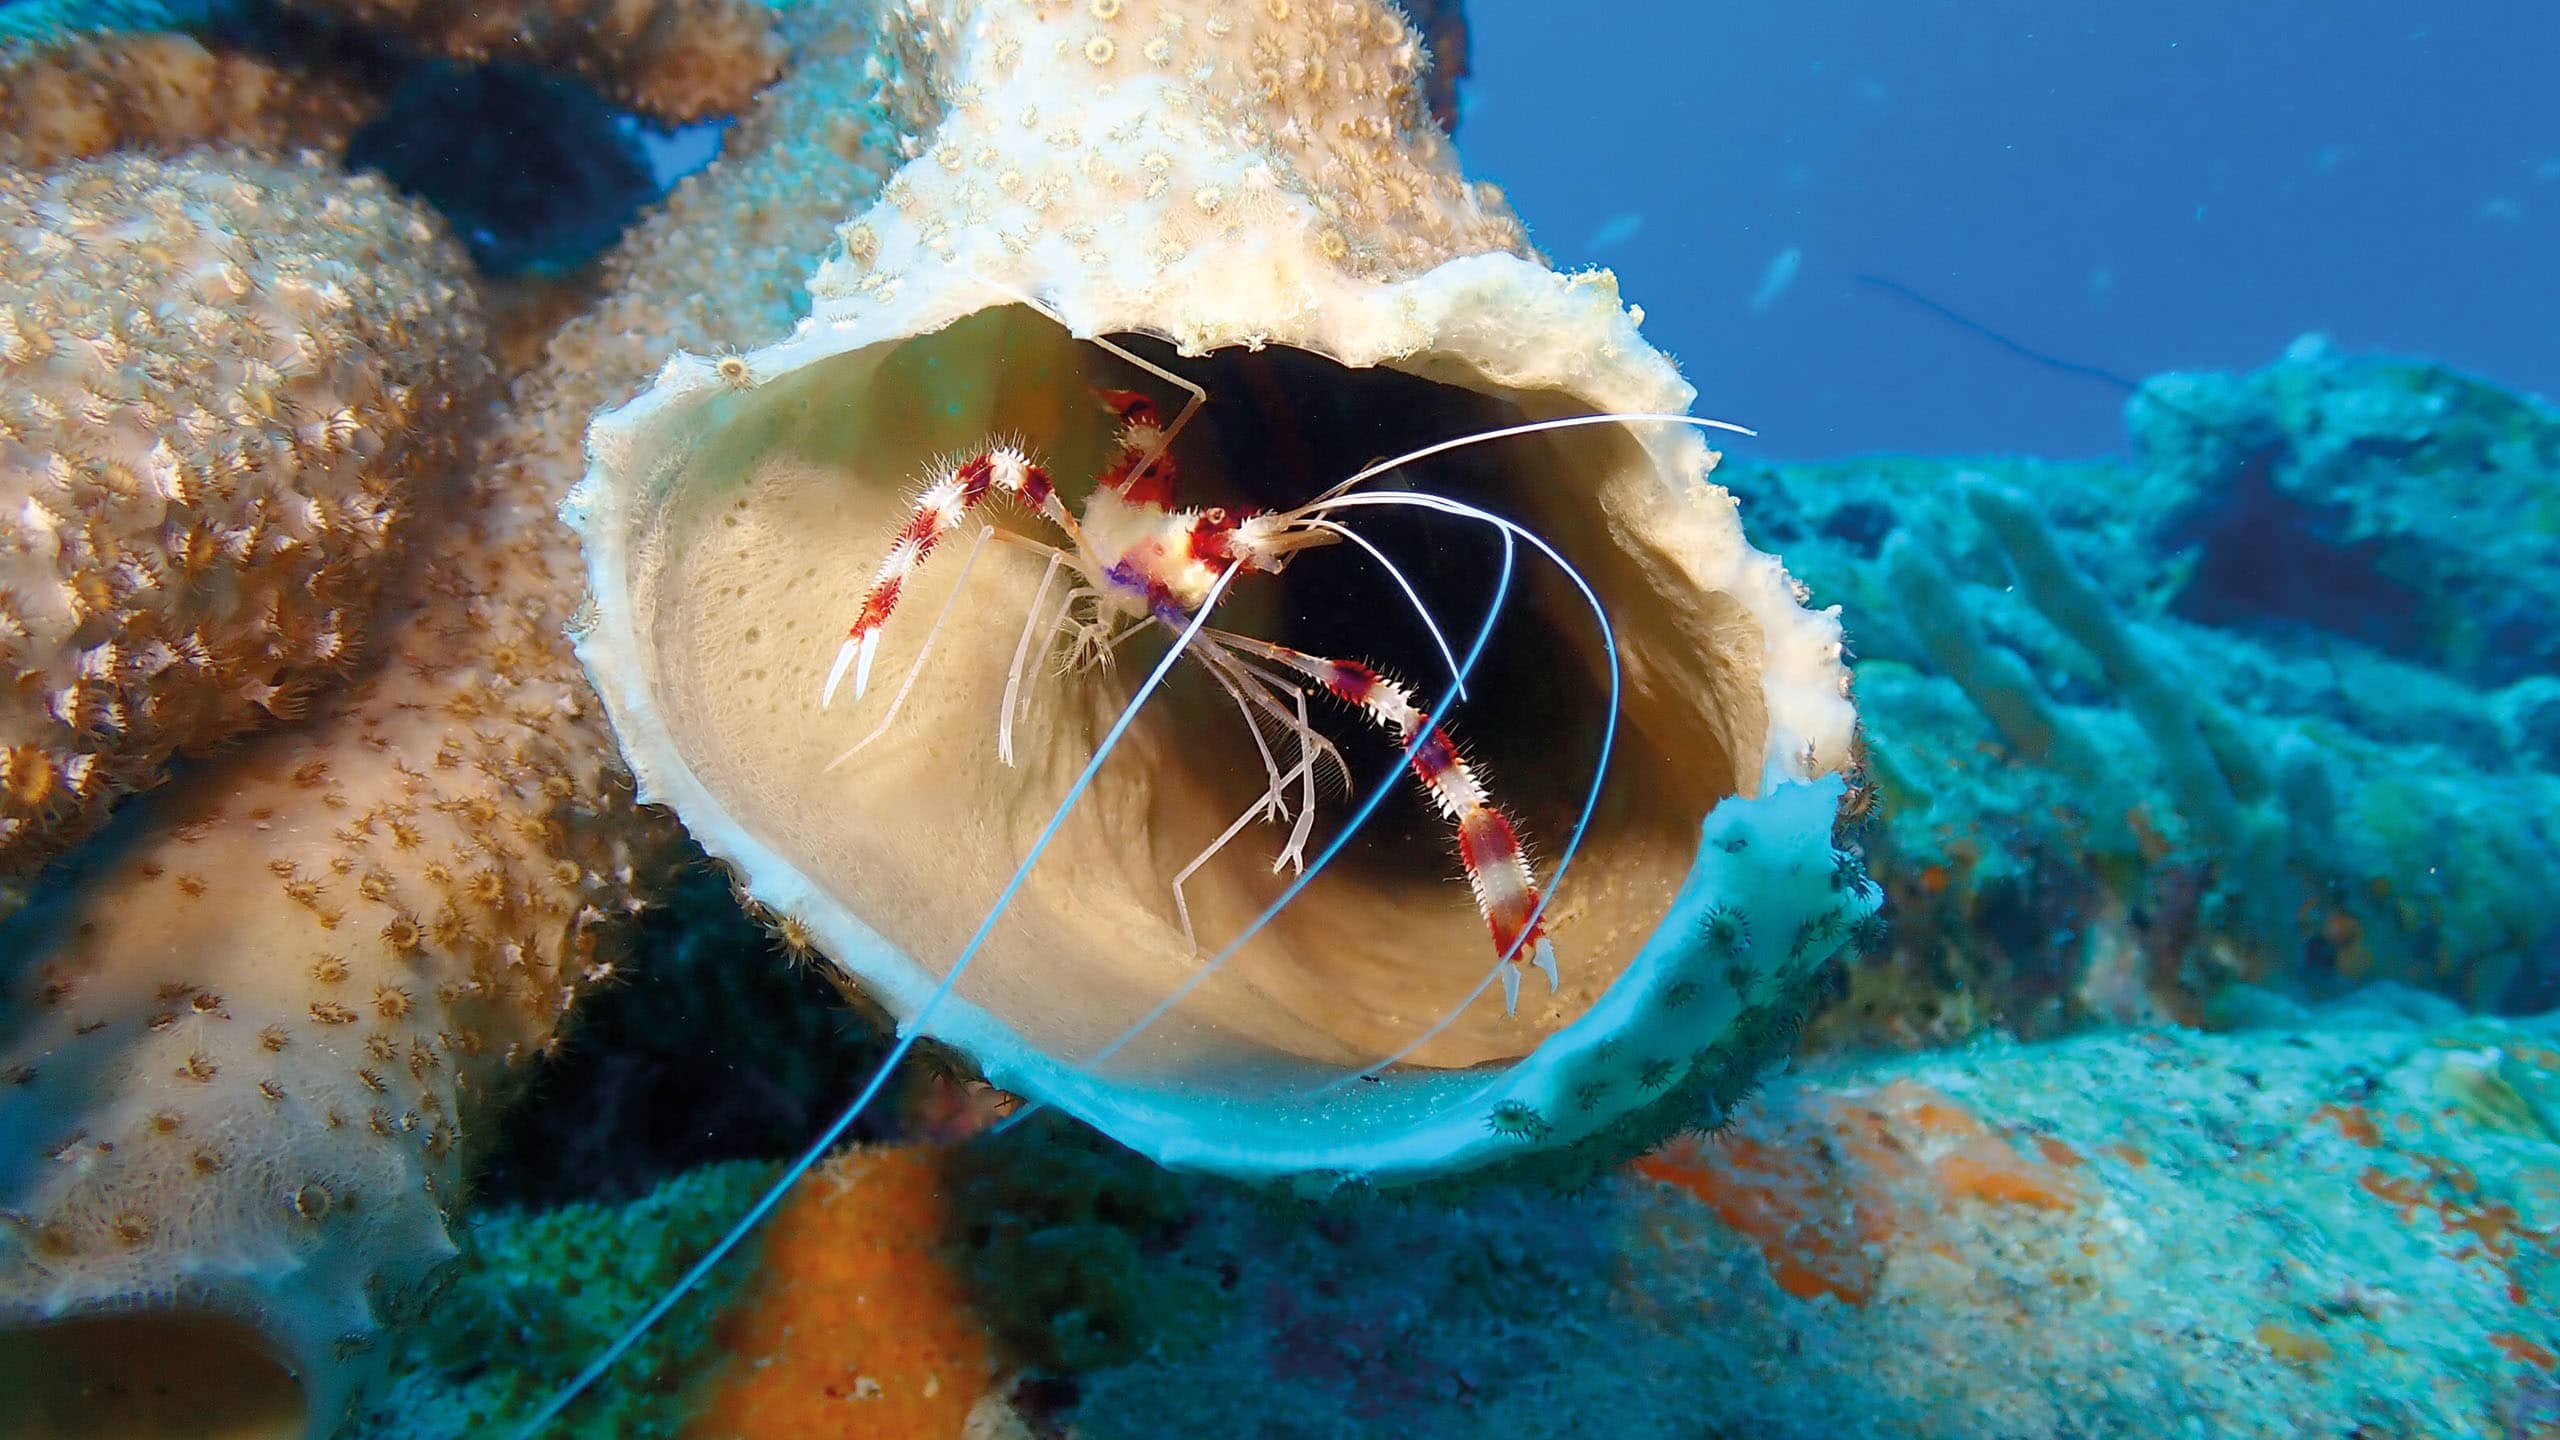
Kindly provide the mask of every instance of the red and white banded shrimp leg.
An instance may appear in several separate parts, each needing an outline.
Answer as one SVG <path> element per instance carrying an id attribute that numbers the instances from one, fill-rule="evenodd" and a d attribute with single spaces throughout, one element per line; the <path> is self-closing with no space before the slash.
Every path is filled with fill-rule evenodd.
<path id="1" fill-rule="evenodd" d="M 1498 954 L 1511 962 L 1502 972 L 1507 1014 L 1516 1013 L 1521 969 L 1532 964 L 1546 976 L 1552 993 L 1560 983 L 1557 961 L 1544 924 L 1538 888 L 1510 818 L 1493 802 L 1481 777 L 1458 750 L 1445 729 L 1415 703 L 1410 690 L 1361 662 L 1322 657 L 1241 635 L 1213 630 L 1203 637 L 1302 674 L 1407 744 L 1422 735 L 1409 767 L 1437 810 L 1454 826 L 1458 856 Z"/>
<path id="2" fill-rule="evenodd" d="M 830 704 L 850 669 L 857 700 L 866 690 L 881 635 L 896 607 L 904 586 L 967 514 L 993 494 L 1014 497 L 1073 537 L 1079 533 L 1075 519 L 1064 507 L 1047 472 L 1012 445 L 998 446 L 934 474 L 861 598 L 855 619 L 830 669 L 820 696 L 821 709 Z"/>
<path id="3" fill-rule="evenodd" d="M 1124 362 L 1184 391 L 1188 397 L 1171 425 L 1162 425 L 1151 400 L 1139 392 L 1105 390 L 1102 399 L 1124 420 L 1120 456 L 1101 478 L 1102 486 L 1116 490 L 1153 489 L 1171 484 L 1169 452 L 1173 441 L 1207 400 L 1207 392 L 1201 385 L 1148 360 L 1103 335 L 1078 336 Z M 1073 328 L 1055 307 L 1022 289 L 973 270 L 972 279 L 1012 301 L 1034 311 L 1073 335 Z"/>

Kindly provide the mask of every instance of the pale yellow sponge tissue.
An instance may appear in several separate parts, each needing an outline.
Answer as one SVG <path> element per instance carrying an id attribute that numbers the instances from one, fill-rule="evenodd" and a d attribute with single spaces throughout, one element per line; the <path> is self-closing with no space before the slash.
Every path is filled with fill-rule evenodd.
<path id="1" fill-rule="evenodd" d="M 380 184 L 321 165 L 204 151 L 166 161 L 130 153 L 0 178 L 0 678 L 0 875 L 23 871 L 89 830 L 118 795 L 155 783 L 174 750 L 205 747 L 274 718 L 288 718 L 364 656 L 422 496 L 442 483 L 475 421 L 488 368 L 462 252 L 427 215 Z"/>

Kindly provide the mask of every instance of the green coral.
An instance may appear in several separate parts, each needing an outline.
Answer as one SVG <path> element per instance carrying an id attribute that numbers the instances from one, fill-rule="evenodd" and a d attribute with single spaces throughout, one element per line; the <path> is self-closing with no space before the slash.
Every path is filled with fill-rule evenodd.
<path id="1" fill-rule="evenodd" d="M 1230 1302 L 1218 1276 L 1175 1254 L 1175 1243 L 1196 1214 L 1196 1198 L 1204 1188 L 1234 1188 L 1225 1182 L 1167 1172 L 1079 1123 L 1045 1112 L 1025 1123 L 957 1150 L 949 1165 L 954 1194 L 950 1236 L 962 1255 L 973 1304 L 1012 1356 L 1053 1373 L 1073 1373 L 1186 1352 L 1219 1323 Z"/>
<path id="2" fill-rule="evenodd" d="M 539 1213 L 491 1212 L 471 1224 L 450 1282 L 403 1339 L 390 1389 L 344 1431 L 349 1440 L 449 1440 L 499 1433 L 531 1412 L 675 1281 L 772 1181 L 776 1167 L 766 1162 L 732 1162 L 690 1172 L 625 1205 L 572 1204 Z M 653 1440 L 674 1434 L 684 1418 L 683 1391 L 709 1352 L 713 1322 L 754 1268 L 752 1254 L 741 1253 L 721 1266 L 559 1421 L 553 1435 L 608 1440 Z"/>

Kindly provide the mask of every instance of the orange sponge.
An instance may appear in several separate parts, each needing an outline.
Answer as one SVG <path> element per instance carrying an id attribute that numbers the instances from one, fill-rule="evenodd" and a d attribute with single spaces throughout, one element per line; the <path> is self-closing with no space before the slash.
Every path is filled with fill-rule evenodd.
<path id="1" fill-rule="evenodd" d="M 1903 1248 L 1951 1249 L 1961 1230 L 1948 1222 L 1960 1206 L 1984 1205 L 2052 1211 L 2076 1208 L 2085 1199 L 2081 1182 L 2071 1173 L 2081 1159 L 2059 1142 L 2040 1143 L 2029 1155 L 1946 1094 L 1910 1081 L 1896 1081 L 1869 1093 L 1805 1096 L 1800 1109 L 1750 1116 L 1719 1141 L 1678 1140 L 1633 1163 L 1636 1173 L 1686 1189 L 1762 1250 L 1776 1285 L 1799 1300 L 1826 1294 L 1854 1306 L 1870 1300 L 1892 1254 Z"/>
<path id="2" fill-rule="evenodd" d="M 987 1332 L 969 1307 L 960 1273 L 946 1258 L 943 1242 L 947 1198 L 942 1147 L 910 1146 L 846 1153 L 818 1168 L 772 1220 L 757 1278 L 720 1326 L 718 1344 L 732 1359 L 713 1380 L 686 1434 L 692 1440 L 761 1440 L 765 1437 L 869 1437 L 873 1440 L 942 1440 L 959 1435 L 994 1372 Z"/>

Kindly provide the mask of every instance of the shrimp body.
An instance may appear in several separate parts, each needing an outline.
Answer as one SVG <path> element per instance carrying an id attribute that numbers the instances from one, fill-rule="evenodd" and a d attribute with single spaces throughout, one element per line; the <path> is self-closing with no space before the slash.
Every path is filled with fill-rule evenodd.
<path id="1" fill-rule="evenodd" d="M 1176 511 L 1151 501 L 1134 502 L 1107 488 L 1096 491 L 1084 510 L 1082 528 L 1093 571 L 1088 577 L 1113 611 L 1131 617 L 1178 621 L 1198 613 L 1228 556 L 1223 541 L 1223 515 L 1215 511 Z"/>
<path id="2" fill-rule="evenodd" d="M 1012 498 L 1063 531 L 1063 545 L 990 527 L 1013 545 L 1047 555 L 1050 563 L 1018 644 L 998 728 L 998 757 L 1011 763 L 1011 730 L 1027 662 L 1067 636 L 1077 662 L 1106 663 L 1120 639 L 1150 624 L 1187 637 L 1191 654 L 1237 705 L 1266 768 L 1266 788 L 1246 813 L 1174 878 L 1176 911 L 1196 951 L 1183 884 L 1253 819 L 1288 820 L 1295 786 L 1297 825 L 1272 868 L 1303 867 L 1318 767 L 1328 762 L 1350 777 L 1337 749 L 1312 728 L 1306 710 L 1310 693 L 1338 700 L 1407 747 L 1407 768 L 1452 831 L 1456 853 L 1501 961 L 1507 1012 L 1516 1009 L 1521 969 L 1534 965 L 1555 989 L 1559 968 L 1541 917 L 1546 907 L 1511 820 L 1443 727 L 1401 685 L 1362 661 L 1317 656 L 1201 625 L 1203 612 L 1233 578 L 1278 574 L 1298 551 L 1354 538 L 1342 524 L 1306 513 L 1174 507 L 1178 468 L 1168 448 L 1201 396 L 1169 427 L 1143 392 L 1105 389 L 1097 397 L 1121 422 L 1117 442 L 1079 516 L 1069 517 L 1047 472 L 1015 446 L 998 446 L 934 473 L 865 591 L 820 698 L 824 707 L 850 669 L 857 700 L 867 689 L 873 655 L 906 580 L 975 507 L 998 497 Z M 1263 736 L 1275 723 L 1283 739 L 1296 741 L 1297 762 L 1287 768 Z M 1072 576 L 1064 601 L 1050 609 L 1049 584 L 1062 569 Z M 841 764 L 886 730 L 888 720 L 839 758 Z"/>

